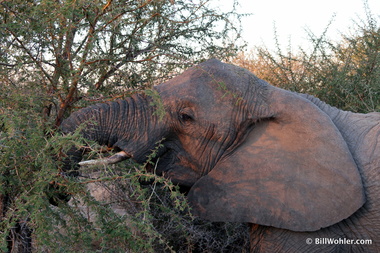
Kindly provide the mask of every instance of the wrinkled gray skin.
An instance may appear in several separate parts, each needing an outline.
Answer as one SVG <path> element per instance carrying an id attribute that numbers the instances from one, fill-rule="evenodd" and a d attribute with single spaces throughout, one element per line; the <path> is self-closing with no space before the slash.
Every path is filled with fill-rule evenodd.
<path id="1" fill-rule="evenodd" d="M 73 114 L 62 123 L 62 130 L 68 134 L 85 122 L 90 123 L 81 133 L 86 137 L 127 153 L 137 162 L 143 163 L 158 141 L 162 140 L 163 146 L 160 150 L 156 173 L 169 178 L 175 183 L 189 188 L 188 198 L 195 215 L 213 221 L 247 222 L 251 224 L 251 251 L 256 252 L 376 252 L 380 249 L 380 180 L 379 176 L 380 162 L 380 113 L 357 114 L 336 109 L 311 96 L 289 92 L 269 85 L 244 69 L 215 60 L 209 60 L 154 88 L 160 94 L 165 110 L 165 116 L 161 122 L 154 113 L 157 108 L 152 105 L 152 98 L 139 94 L 122 101 L 96 105 L 81 110 Z M 316 238 L 356 239 L 372 239 L 372 245 L 350 244 L 317 244 Z M 80 159 L 79 151 L 70 154 L 76 161 Z M 311 245 L 306 242 L 311 237 Z"/>

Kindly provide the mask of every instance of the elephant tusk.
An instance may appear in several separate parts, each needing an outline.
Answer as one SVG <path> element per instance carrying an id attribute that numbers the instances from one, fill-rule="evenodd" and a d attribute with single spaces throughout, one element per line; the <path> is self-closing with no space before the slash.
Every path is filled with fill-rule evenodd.
<path id="1" fill-rule="evenodd" d="M 81 166 L 86 166 L 105 165 L 114 164 L 130 158 L 132 156 L 127 153 L 123 151 L 121 151 L 109 157 L 104 158 L 100 159 L 90 160 L 84 161 L 77 163 Z"/>

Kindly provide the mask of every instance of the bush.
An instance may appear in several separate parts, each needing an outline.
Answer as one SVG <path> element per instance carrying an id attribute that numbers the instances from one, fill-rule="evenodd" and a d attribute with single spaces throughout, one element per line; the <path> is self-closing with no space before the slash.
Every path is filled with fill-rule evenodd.
<path id="1" fill-rule="evenodd" d="M 367 19 L 354 23 L 354 27 L 349 35 L 342 35 L 341 41 L 335 42 L 328 40 L 324 33 L 320 36 L 316 36 L 310 31 L 308 35 L 313 50 L 309 51 L 301 49 L 295 53 L 290 50 L 284 54 L 281 50 L 280 45 L 276 46 L 278 50 L 274 53 L 265 48 L 256 48 L 248 54 L 242 54 L 232 61 L 249 69 L 259 77 L 276 86 L 298 92 L 311 94 L 332 105 L 342 109 L 357 112 L 363 112 L 380 111 L 380 30 L 377 19 L 373 16 L 367 6 L 366 11 Z"/>

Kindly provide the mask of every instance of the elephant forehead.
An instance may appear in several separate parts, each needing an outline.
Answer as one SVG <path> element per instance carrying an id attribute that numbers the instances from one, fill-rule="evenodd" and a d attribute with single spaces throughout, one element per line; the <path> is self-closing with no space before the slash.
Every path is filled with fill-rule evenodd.
<path id="1" fill-rule="evenodd" d="M 223 107 L 225 111 L 229 111 L 230 107 L 225 101 L 221 101 L 222 95 L 204 86 L 202 89 L 176 89 L 179 87 L 169 87 L 163 91 L 160 91 L 160 95 L 163 102 L 165 106 L 169 111 L 173 112 L 177 112 L 184 108 L 191 108 L 191 112 L 195 114 L 192 116 L 202 116 L 202 114 L 210 114 L 221 107 Z"/>
<path id="2" fill-rule="evenodd" d="M 233 84 L 228 80 L 216 78 L 207 73 L 200 71 L 189 71 L 167 82 L 157 86 L 156 87 L 160 94 L 163 100 L 176 101 L 180 100 L 185 102 L 187 101 L 191 103 L 196 104 L 208 109 L 213 109 L 213 107 L 224 106 L 228 106 L 233 104 L 235 99 L 242 96 L 242 95 L 236 92 L 236 90 L 230 88 Z"/>
<path id="3" fill-rule="evenodd" d="M 187 70 L 182 74 L 172 79 L 165 83 L 161 84 L 155 87 L 164 95 L 173 94 L 176 96 L 189 96 L 208 101 L 212 98 L 216 98 L 219 100 L 220 97 L 227 98 L 234 98 L 234 102 L 238 99 L 249 99 L 250 95 L 257 93 L 257 90 L 269 85 L 258 78 L 247 70 L 233 65 L 223 63 L 217 60 L 210 60 L 193 67 Z"/>
<path id="4" fill-rule="evenodd" d="M 202 75 L 198 76 L 189 75 L 189 72 L 186 72 L 181 75 L 172 79 L 167 82 L 156 87 L 162 95 L 188 96 L 196 97 L 213 95 L 216 89 L 214 87 L 213 80 L 204 74 L 198 73 Z"/>

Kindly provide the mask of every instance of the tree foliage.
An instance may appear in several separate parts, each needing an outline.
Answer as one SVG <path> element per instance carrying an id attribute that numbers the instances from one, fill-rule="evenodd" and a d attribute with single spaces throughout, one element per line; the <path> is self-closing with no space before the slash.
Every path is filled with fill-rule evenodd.
<path id="1" fill-rule="evenodd" d="M 59 124 L 67 110 L 85 95 L 109 96 L 133 88 L 141 89 L 168 78 L 179 70 L 202 59 L 211 57 L 226 58 L 238 49 L 236 42 L 240 35 L 240 28 L 229 20 L 239 20 L 240 16 L 233 10 L 227 14 L 210 7 L 210 1 L 191 1 L 143 0 L 133 1 L 111 0 L 81 0 L 73 1 L 65 0 L 59 1 L 49 0 L 1 1 L 0 20 L 2 29 L 0 39 L 1 50 L 0 55 L 1 70 L 5 83 L 18 86 L 33 83 L 37 84 L 43 89 L 43 93 L 54 97 L 57 101 L 51 101 L 55 108 L 56 126 Z"/>
<path id="2" fill-rule="evenodd" d="M 363 112 L 380 111 L 380 30 L 378 21 L 366 7 L 367 18 L 354 23 L 354 27 L 348 35 L 342 34 L 342 39 L 336 43 L 325 37 L 329 26 L 321 36 L 317 36 L 311 32 L 307 32 L 313 50 L 308 51 L 301 48 L 294 53 L 290 48 L 285 54 L 277 44 L 277 52 L 272 52 L 265 48 L 257 48 L 248 53 L 243 53 L 233 61 L 249 69 L 263 79 L 276 86 L 295 91 L 314 95 L 327 103 L 342 109 L 357 112 Z"/>

